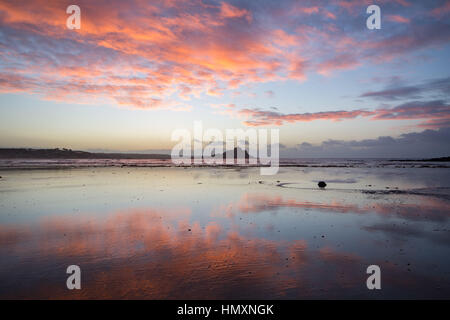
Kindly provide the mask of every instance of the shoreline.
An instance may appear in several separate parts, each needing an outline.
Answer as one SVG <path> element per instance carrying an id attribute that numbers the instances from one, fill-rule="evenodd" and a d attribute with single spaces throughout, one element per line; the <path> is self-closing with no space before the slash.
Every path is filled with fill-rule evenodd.
<path id="1" fill-rule="evenodd" d="M 270 167 L 270 165 L 240 165 L 236 164 L 224 165 L 210 165 L 206 164 L 198 165 L 186 165 L 164 164 L 113 164 L 81 164 L 75 165 L 71 164 L 65 165 L 57 164 L 35 165 L 20 165 L 4 166 L 0 165 L 0 171 L 19 170 L 59 170 L 85 168 L 182 168 L 186 169 L 195 168 L 224 169 L 240 169 L 255 168 Z M 424 169 L 428 168 L 437 169 L 446 169 L 450 168 L 450 165 L 444 165 L 440 163 L 433 164 L 429 162 L 422 164 L 419 162 L 415 162 L 411 164 L 403 163 L 399 164 L 391 163 L 372 165 L 367 164 L 359 165 L 340 165 L 326 164 L 322 165 L 312 164 L 279 164 L 279 168 L 360 168 L 375 169 L 380 168 L 413 169 Z"/>

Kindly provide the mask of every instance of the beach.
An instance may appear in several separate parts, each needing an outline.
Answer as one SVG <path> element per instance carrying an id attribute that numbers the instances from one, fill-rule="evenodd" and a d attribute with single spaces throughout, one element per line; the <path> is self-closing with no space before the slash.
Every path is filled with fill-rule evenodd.
<path id="1" fill-rule="evenodd" d="M 277 175 L 261 176 L 258 167 L 178 167 L 161 165 L 139 166 L 126 164 L 77 166 L 72 163 L 69 167 L 50 165 L 30 168 L 21 166 L 2 167 L 0 173 L 0 298 L 39 299 L 313 299 L 449 298 L 450 293 L 450 171 L 438 164 L 420 164 L 351 162 L 340 160 L 341 165 L 322 163 L 281 167 Z M 77 264 L 81 270 L 81 290 L 68 290 L 66 286 L 66 267 Z M 378 265 L 381 270 L 381 290 L 368 290 L 366 269 L 371 265 Z M 317 182 L 324 180 L 327 184 L 326 189 L 317 188 Z"/>

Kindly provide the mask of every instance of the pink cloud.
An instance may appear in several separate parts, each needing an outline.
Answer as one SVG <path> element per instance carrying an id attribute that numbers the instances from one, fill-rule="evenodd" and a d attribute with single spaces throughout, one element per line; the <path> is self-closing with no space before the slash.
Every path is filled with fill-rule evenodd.
<path id="1" fill-rule="evenodd" d="M 434 17 L 439 17 L 448 14 L 450 11 L 450 1 L 448 0 L 442 5 L 443 6 L 437 7 L 431 11 L 431 15 L 436 16 Z"/>
<path id="2" fill-rule="evenodd" d="M 241 89 L 245 85 L 287 80 L 306 81 L 310 72 L 328 76 L 334 72 L 356 68 L 375 59 L 379 62 L 388 61 L 417 49 L 448 43 L 450 34 L 441 25 L 425 24 L 399 34 L 390 34 L 375 40 L 359 39 L 352 33 L 345 33 L 338 21 L 326 21 L 344 13 L 344 9 L 333 13 L 320 2 L 313 6 L 306 6 L 296 2 L 294 8 L 279 8 L 284 14 L 265 11 L 252 12 L 251 7 L 225 2 L 207 4 L 195 0 L 185 1 L 178 0 L 149 2 L 134 0 L 130 3 L 114 0 L 80 1 L 84 15 L 81 31 L 68 30 L 65 25 L 67 15 L 58 0 L 42 0 L 32 1 L 0 1 L 0 24 L 6 45 L 1 48 L 0 63 L 2 67 L 0 82 L 0 92 L 25 92 L 39 95 L 46 99 L 71 102 L 86 102 L 102 99 L 121 106 L 151 109 L 160 108 L 175 108 L 175 100 L 187 100 L 204 95 L 221 96 L 228 89 Z M 321 24 L 295 22 L 292 14 L 296 9 L 305 13 L 310 20 L 317 14 L 328 19 L 320 19 Z M 362 5 L 360 1 L 334 1 L 341 8 Z M 402 6 L 409 3 L 397 1 Z M 181 109 L 186 109 L 183 102 Z"/>
<path id="3" fill-rule="evenodd" d="M 218 6 L 197 6 L 192 10 L 190 1 L 150 4 L 142 2 L 134 3 L 139 9 L 126 14 L 120 13 L 124 3 L 118 2 L 113 5 L 89 2 L 82 4 L 83 12 L 89 12 L 79 31 L 69 31 L 65 26 L 66 15 L 59 2 L 39 1 L 31 3 L 20 1 L 0 3 L 1 25 L 21 33 L 21 43 L 3 50 L 2 62 L 10 67 L 2 73 L 0 91 L 5 92 L 27 91 L 31 93 L 43 94 L 49 99 L 72 101 L 76 95 L 76 103 L 84 95 L 88 101 L 102 96 L 121 105 L 133 106 L 139 108 L 172 108 L 172 103 L 161 103 L 176 94 L 185 99 L 202 94 L 217 95 L 223 94 L 216 83 L 221 82 L 234 89 L 245 83 L 270 81 L 290 72 L 288 62 L 280 48 L 287 45 L 294 45 L 296 39 L 283 31 L 254 33 L 250 31 L 234 29 L 237 23 L 251 24 L 251 14 L 248 10 L 223 2 Z M 162 13 L 169 8 L 176 11 L 169 16 Z M 44 42 L 44 36 L 46 46 L 35 46 L 39 42 Z M 61 53 L 63 44 L 70 47 Z M 14 79 L 15 75 L 21 75 L 21 79 Z M 23 46 L 28 52 L 20 52 Z M 26 68 L 22 67 L 24 61 L 28 64 Z M 17 56 L 16 61 L 7 61 Z M 26 40 L 36 38 L 33 43 Z M 84 54 L 71 54 L 78 51 Z"/>
<path id="4" fill-rule="evenodd" d="M 304 13 L 309 15 L 314 13 L 318 13 L 319 11 L 319 7 L 316 6 L 312 7 L 302 7 L 298 6 L 294 11 L 298 13 L 299 12 Z"/>
<path id="5" fill-rule="evenodd" d="M 410 21 L 410 19 L 404 17 L 399 15 L 388 15 L 386 16 L 387 20 L 394 22 L 401 23 L 409 23 Z"/>
<path id="6" fill-rule="evenodd" d="M 325 16 L 329 18 L 334 20 L 336 19 L 336 15 L 333 13 L 329 11 L 325 11 Z"/>
<path id="7" fill-rule="evenodd" d="M 342 54 L 331 59 L 323 62 L 318 65 L 317 69 L 319 74 L 326 76 L 330 75 L 332 71 L 339 70 L 351 69 L 356 67 L 360 65 L 360 62 L 354 57 L 350 55 L 346 54 Z"/>
<path id="8" fill-rule="evenodd" d="M 222 17 L 227 18 L 240 18 L 245 17 L 249 22 L 251 19 L 251 13 L 245 9 L 241 9 L 230 4 L 226 2 L 221 2 L 220 13 Z"/>
<path id="9" fill-rule="evenodd" d="M 318 120 L 325 120 L 340 121 L 346 119 L 353 119 L 362 116 L 372 115 L 374 113 L 372 112 L 360 110 L 350 111 L 341 111 L 319 112 L 313 113 L 291 114 L 283 114 L 278 112 L 268 111 L 264 111 L 253 109 L 242 109 L 237 112 L 238 115 L 248 119 L 243 122 L 246 126 L 267 126 L 272 125 L 279 126 L 285 123 L 308 122 Z"/>
<path id="10" fill-rule="evenodd" d="M 404 7 L 408 7 L 412 4 L 405 0 L 379 0 L 375 3 L 374 2 L 373 0 L 336 0 L 337 5 L 342 8 L 343 8 L 349 12 L 354 13 L 356 13 L 356 9 L 359 8 L 366 7 L 370 5 L 375 4 L 379 5 L 382 4 L 388 4 L 395 3 L 400 5 Z"/>
<path id="11" fill-rule="evenodd" d="M 322 112 L 287 114 L 271 111 L 247 108 L 239 109 L 228 109 L 223 113 L 233 116 L 244 119 L 243 124 L 247 126 L 280 126 L 287 123 L 306 122 L 321 120 L 325 120 L 338 121 L 355 119 L 361 117 L 376 121 L 391 120 L 422 120 L 417 126 L 421 127 L 434 128 L 446 127 L 450 125 L 450 105 L 439 99 L 434 101 L 418 101 L 406 103 L 400 105 L 392 108 L 381 108 L 370 111 L 361 109 L 348 111 L 343 110 Z"/>

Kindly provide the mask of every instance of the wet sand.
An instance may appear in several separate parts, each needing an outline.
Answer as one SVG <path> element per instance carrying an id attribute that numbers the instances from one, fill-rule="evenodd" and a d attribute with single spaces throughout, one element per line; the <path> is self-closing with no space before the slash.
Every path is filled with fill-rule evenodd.
<path id="1" fill-rule="evenodd" d="M 149 168 L 108 167 L 53 170 L 0 170 L 0 298 L 79 299 L 140 298 L 149 299 L 311 299 L 450 298 L 450 173 L 448 168 L 317 168 L 283 167 L 276 176 L 260 176 L 258 168 L 195 168 L 157 167 Z M 79 265 L 82 271 L 82 290 L 66 289 L 66 267 L 73 264 Z M 366 268 L 373 263 L 381 267 L 381 290 L 368 290 L 366 286 Z M 321 179 L 329 184 L 324 191 L 316 187 Z"/>

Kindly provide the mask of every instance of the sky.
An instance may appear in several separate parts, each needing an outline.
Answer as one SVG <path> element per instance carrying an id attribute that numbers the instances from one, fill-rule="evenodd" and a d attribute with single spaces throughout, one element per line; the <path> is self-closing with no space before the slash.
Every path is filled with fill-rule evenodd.
<path id="1" fill-rule="evenodd" d="M 0 147 L 65 148 L 93 151 L 149 152 L 170 150 L 176 143 L 171 140 L 172 131 L 182 128 L 192 130 L 194 121 L 202 121 L 204 128 L 280 129 L 280 155 L 288 157 L 433 157 L 450 155 L 450 1 L 376 0 L 285 1 L 251 0 L 242 1 L 184 0 L 148 1 L 140 0 L 122 1 L 118 0 L 74 1 L 57 0 L 13 1 L 0 0 Z M 81 29 L 69 29 L 66 24 L 68 5 L 77 4 L 81 11 Z M 381 10 L 381 29 L 367 29 L 367 6 L 377 4 Z"/>

